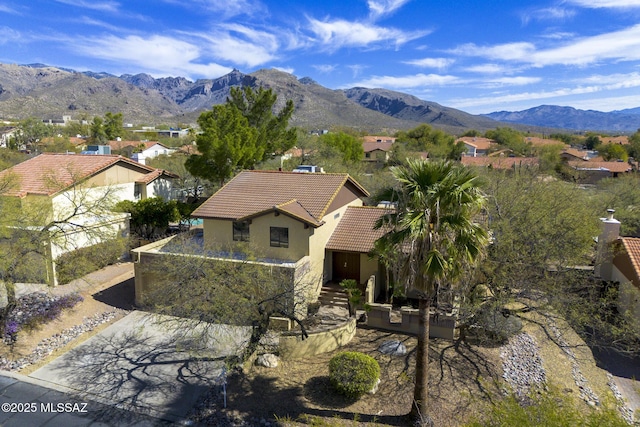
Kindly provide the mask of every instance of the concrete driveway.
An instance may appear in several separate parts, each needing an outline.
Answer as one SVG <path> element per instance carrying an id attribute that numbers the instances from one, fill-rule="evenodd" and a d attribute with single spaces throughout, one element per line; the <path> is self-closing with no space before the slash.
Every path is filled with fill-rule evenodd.
<path id="1" fill-rule="evenodd" d="M 185 418 L 200 396 L 211 387 L 221 382 L 221 374 L 225 357 L 239 353 L 243 350 L 250 336 L 250 328 L 221 325 L 203 325 L 190 321 L 136 311 L 110 326 L 100 333 L 34 372 L 29 376 L 95 396 L 102 401 L 120 408 L 178 423 Z"/>

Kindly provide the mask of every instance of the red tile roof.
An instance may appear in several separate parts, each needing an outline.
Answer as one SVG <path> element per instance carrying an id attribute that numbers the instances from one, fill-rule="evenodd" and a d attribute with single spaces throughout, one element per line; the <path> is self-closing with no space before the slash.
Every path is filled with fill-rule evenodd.
<path id="1" fill-rule="evenodd" d="M 593 171 L 608 171 L 613 173 L 618 172 L 628 172 L 632 170 L 632 167 L 627 162 L 609 161 L 590 161 L 586 162 L 577 160 L 579 161 L 568 161 L 568 165 L 578 170 Z"/>
<path id="2" fill-rule="evenodd" d="M 227 219 L 233 220 L 246 219 L 272 211 L 278 211 L 297 218 L 314 225 L 319 225 L 328 208 L 339 192 L 345 185 L 349 185 L 360 197 L 367 197 L 369 193 L 347 174 L 311 173 L 301 173 L 270 171 L 243 171 L 235 177 L 193 212 L 192 217 Z"/>
<path id="3" fill-rule="evenodd" d="M 9 175 L 16 175 L 18 183 L 15 188 L 8 191 L 5 195 L 23 197 L 29 194 L 46 195 L 50 196 L 100 172 L 118 163 L 132 167 L 144 173 L 152 173 L 155 169 L 138 163 L 120 156 L 108 155 L 92 155 L 49 153 L 44 153 L 39 155 L 0 172 L 0 178 Z"/>
<path id="4" fill-rule="evenodd" d="M 164 176 L 168 178 L 178 178 L 179 176 L 171 172 L 161 169 L 157 169 L 149 173 L 136 180 L 136 183 L 148 184 L 161 177 Z"/>
<path id="5" fill-rule="evenodd" d="M 374 136 L 368 135 L 363 137 L 363 143 L 393 143 L 397 140 L 396 139 L 395 137 L 383 136 Z"/>
<path id="6" fill-rule="evenodd" d="M 363 142 L 363 149 L 365 153 L 370 152 L 377 150 L 388 151 L 392 148 L 393 144 L 393 142 Z"/>
<path id="7" fill-rule="evenodd" d="M 620 239 L 628 256 L 630 260 L 635 273 L 638 278 L 640 278 L 640 238 L 626 237 L 619 238 Z"/>
<path id="8" fill-rule="evenodd" d="M 344 215 L 326 245 L 326 249 L 337 251 L 368 253 L 374 248 L 375 241 L 384 235 L 385 229 L 374 229 L 375 223 L 381 216 L 389 211 L 388 209 L 375 207 L 348 207 Z"/>
<path id="9" fill-rule="evenodd" d="M 467 144 L 474 146 L 476 149 L 485 150 L 489 149 L 491 145 L 495 143 L 494 140 L 482 137 L 461 137 L 456 140 L 456 142 L 461 141 Z"/>

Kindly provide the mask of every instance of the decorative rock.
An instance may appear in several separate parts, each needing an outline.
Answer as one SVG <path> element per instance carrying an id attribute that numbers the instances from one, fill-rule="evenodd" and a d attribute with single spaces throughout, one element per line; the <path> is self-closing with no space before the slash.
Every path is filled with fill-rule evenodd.
<path id="1" fill-rule="evenodd" d="M 378 347 L 378 351 L 384 354 L 395 356 L 399 356 L 406 355 L 407 351 L 406 347 L 401 341 L 394 340 L 384 342 Z"/>
<path id="2" fill-rule="evenodd" d="M 273 354 L 267 353 L 268 354 L 264 354 L 257 357 L 256 362 L 257 365 L 262 366 L 269 368 L 274 368 L 278 366 L 278 358 L 277 356 Z"/>
<path id="3" fill-rule="evenodd" d="M 382 380 L 378 379 L 371 390 L 367 392 L 369 393 L 367 394 L 374 394 L 378 391 L 379 387 L 379 385 L 381 381 Z"/>

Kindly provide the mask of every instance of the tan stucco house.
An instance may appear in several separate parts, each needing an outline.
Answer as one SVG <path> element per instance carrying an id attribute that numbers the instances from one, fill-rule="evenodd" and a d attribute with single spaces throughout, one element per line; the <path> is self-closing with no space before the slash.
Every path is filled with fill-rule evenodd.
<path id="1" fill-rule="evenodd" d="M 172 180 L 178 177 L 174 174 L 146 166 L 120 156 L 44 153 L 0 172 L 0 183 L 7 184 L 0 195 L 14 201 L 22 208 L 36 209 L 43 214 L 38 218 L 39 224 L 27 224 L 33 230 L 41 230 L 43 225 L 55 221 L 59 222 L 48 244 L 47 277 L 42 279 L 53 285 L 58 284 L 54 261 L 65 253 L 100 243 L 106 239 L 129 234 L 128 214 L 114 213 L 109 210 L 112 205 L 123 200 L 133 201 L 149 197 L 160 196 L 168 199 L 172 192 Z"/>
<path id="2" fill-rule="evenodd" d="M 192 216 L 203 220 L 202 229 L 194 232 L 194 239 L 200 239 L 208 257 L 216 258 L 216 252 L 226 255 L 249 248 L 255 256 L 255 261 L 269 267 L 290 269 L 293 280 L 305 282 L 308 287 L 307 301 L 317 300 L 323 282 L 354 279 L 361 283 L 367 282 L 370 276 L 378 274 L 378 262 L 370 259 L 367 254 L 373 247 L 373 243 L 382 233 L 372 227 L 385 210 L 373 207 L 363 207 L 363 198 L 368 197 L 368 192 L 348 174 L 279 172 L 275 171 L 244 171 L 236 176 L 195 211 Z M 147 276 L 141 266 L 164 253 L 171 244 L 173 237 L 133 250 L 136 264 L 136 302 L 143 303 L 145 293 L 153 284 L 153 279 Z M 226 257 L 231 261 L 236 257 Z"/>

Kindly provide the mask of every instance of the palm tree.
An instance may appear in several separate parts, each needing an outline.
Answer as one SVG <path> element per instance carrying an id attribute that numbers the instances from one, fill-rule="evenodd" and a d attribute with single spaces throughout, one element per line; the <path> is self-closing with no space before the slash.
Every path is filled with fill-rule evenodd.
<path id="1" fill-rule="evenodd" d="M 487 231 L 473 222 L 474 215 L 482 208 L 485 198 L 478 185 L 477 178 L 469 169 L 451 162 L 431 162 L 409 159 L 406 165 L 391 168 L 397 182 L 396 186 L 383 192 L 380 196 L 397 204 L 395 211 L 385 215 L 376 224 L 376 228 L 389 227 L 390 231 L 381 238 L 382 244 L 391 246 L 400 254 L 395 271 L 398 282 L 404 282 L 406 289 L 417 292 L 419 300 L 419 329 L 416 362 L 416 380 L 411 415 L 422 424 L 427 422 L 429 324 L 429 309 L 437 294 L 438 288 L 444 284 L 452 285 L 468 265 L 474 263 L 484 252 L 488 239 Z"/>

